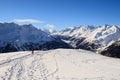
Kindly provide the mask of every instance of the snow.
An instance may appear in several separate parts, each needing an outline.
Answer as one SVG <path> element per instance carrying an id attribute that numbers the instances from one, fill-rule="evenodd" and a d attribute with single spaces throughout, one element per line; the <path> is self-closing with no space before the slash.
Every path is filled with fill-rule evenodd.
<path id="1" fill-rule="evenodd" d="M 100 55 L 92 52 L 79 49 L 80 50 L 72 49 L 55 49 L 57 50 L 41 51 L 35 51 L 32 55 L 30 51 L 20 52 L 8 53 L 0 54 L 0 80 L 120 80 L 120 59 L 111 58 Z"/>

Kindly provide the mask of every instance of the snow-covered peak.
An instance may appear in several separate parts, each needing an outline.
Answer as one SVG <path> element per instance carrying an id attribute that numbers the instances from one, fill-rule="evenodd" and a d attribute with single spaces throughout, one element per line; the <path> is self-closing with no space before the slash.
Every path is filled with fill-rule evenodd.
<path id="1" fill-rule="evenodd" d="M 102 34 L 95 39 L 96 41 L 100 41 L 100 43 L 107 45 L 111 45 L 109 43 L 116 41 L 120 36 L 120 29 L 116 26 L 109 26 L 111 27 L 104 28 L 98 33 Z M 101 40 L 102 40 L 102 41 L 101 42 Z"/>
<path id="2" fill-rule="evenodd" d="M 21 43 L 30 42 L 37 42 L 46 41 L 50 41 L 52 38 L 47 34 L 41 30 L 39 30 L 32 25 L 31 24 L 25 25 L 20 25 L 13 23 L 0 23 L 0 41 L 9 42 L 16 42 L 16 41 Z"/>
<path id="3" fill-rule="evenodd" d="M 57 32 L 53 33 L 53 35 L 59 35 L 68 36 L 81 37 L 81 33 L 82 34 L 86 35 L 85 34 L 89 32 L 87 31 L 91 31 L 96 28 L 92 26 L 87 25 L 89 26 L 83 26 L 77 27 L 67 28 L 64 30 Z"/>
<path id="4" fill-rule="evenodd" d="M 52 34 L 52 33 L 56 32 L 56 31 L 50 28 L 51 29 L 42 29 L 42 31 L 47 33 L 48 34 Z"/>
<path id="5" fill-rule="evenodd" d="M 75 27 L 71 29 L 65 29 L 65 30 L 54 33 L 53 35 L 57 35 L 68 36 L 76 38 L 81 38 L 81 37 L 85 38 L 85 42 L 89 42 L 101 44 L 103 46 L 110 45 L 111 44 L 119 38 L 120 38 L 120 30 L 119 26 L 114 25 L 112 26 L 108 25 L 100 26 L 88 26 L 90 25 L 86 26 Z"/>

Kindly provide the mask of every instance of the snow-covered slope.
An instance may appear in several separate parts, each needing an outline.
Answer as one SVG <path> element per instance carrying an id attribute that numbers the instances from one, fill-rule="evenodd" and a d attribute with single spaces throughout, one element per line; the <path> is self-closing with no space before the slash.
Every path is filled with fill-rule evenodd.
<path id="1" fill-rule="evenodd" d="M 58 49 L 57 50 L 43 51 L 35 51 L 35 53 L 34 54 L 30 54 L 32 53 L 27 51 L 23 52 L 19 52 L 3 54 L 0 54 L 0 80 L 120 80 L 120 59 L 116 59 L 107 57 L 88 51 L 82 50 Z"/>
<path id="2" fill-rule="evenodd" d="M 57 32 L 56 32 L 53 34 L 60 35 L 68 36 L 81 37 L 85 37 L 87 34 L 88 33 L 94 30 L 96 28 L 92 26 L 79 26 L 81 27 L 76 27 L 68 28 L 64 30 Z"/>
<path id="3" fill-rule="evenodd" d="M 77 47 L 76 44 L 79 38 L 81 41 L 81 38 L 85 39 L 80 43 L 84 44 L 82 43 L 92 43 L 101 45 L 101 47 L 105 47 L 110 45 L 114 42 L 119 38 L 120 38 L 120 27 L 118 26 L 112 25 L 114 26 L 105 25 L 103 26 L 97 26 L 99 27 L 91 26 L 84 26 L 69 28 L 62 31 L 57 32 L 53 33 L 53 35 L 62 36 L 66 36 L 73 37 L 68 40 L 69 42 L 70 43 L 68 44 L 75 45 L 75 47 Z"/>

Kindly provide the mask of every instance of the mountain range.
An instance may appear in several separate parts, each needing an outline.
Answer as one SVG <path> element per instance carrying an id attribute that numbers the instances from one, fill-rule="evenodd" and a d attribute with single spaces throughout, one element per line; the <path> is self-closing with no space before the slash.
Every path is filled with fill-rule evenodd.
<path id="1" fill-rule="evenodd" d="M 78 48 L 78 45 L 89 43 L 89 44 L 93 44 L 99 47 L 96 48 L 98 48 L 105 47 L 110 45 L 114 42 L 119 38 L 120 38 L 120 30 L 119 26 L 117 26 L 113 25 L 113 26 L 106 25 L 104 26 L 97 26 L 99 27 L 91 26 L 83 26 L 70 28 L 57 32 L 53 33 L 53 35 L 64 37 L 69 37 L 69 39 L 65 41 L 69 42 L 69 45 L 70 43 L 73 47 Z M 78 44 L 77 42 L 78 40 Z M 93 47 L 92 49 L 94 49 Z"/>
<path id="2" fill-rule="evenodd" d="M 84 49 L 94 51 L 98 53 L 100 53 L 104 55 L 108 55 L 108 51 L 109 53 L 110 51 L 109 56 L 118 57 L 119 57 L 115 51 L 117 50 L 118 53 L 118 50 L 120 50 L 120 45 L 117 46 L 118 49 L 116 49 L 116 47 L 114 47 L 115 52 L 114 50 L 111 54 L 111 50 L 108 49 L 112 49 L 113 50 L 113 45 L 117 45 L 119 43 L 120 39 L 120 26 L 113 25 L 113 26 L 108 25 L 100 26 L 89 26 L 91 25 L 76 27 L 72 27 L 59 31 L 53 31 L 52 33 L 48 32 L 46 34 L 46 31 L 39 29 L 35 28 L 32 24 L 23 25 L 19 25 L 15 23 L 0 23 L 0 51 L 1 53 L 6 52 L 21 51 L 32 50 L 33 46 L 35 50 L 42 50 L 46 49 L 47 50 L 51 49 L 64 48 L 65 48 Z"/>
<path id="3" fill-rule="evenodd" d="M 36 28 L 32 25 L 31 24 L 25 25 L 20 25 L 13 23 L 0 23 L 0 51 L 1 53 L 6 52 L 21 51 L 32 50 L 33 46 L 35 48 L 33 49 L 39 50 L 44 49 L 48 49 L 63 48 L 70 48 L 70 46 L 64 42 L 55 38 L 41 30 Z"/>

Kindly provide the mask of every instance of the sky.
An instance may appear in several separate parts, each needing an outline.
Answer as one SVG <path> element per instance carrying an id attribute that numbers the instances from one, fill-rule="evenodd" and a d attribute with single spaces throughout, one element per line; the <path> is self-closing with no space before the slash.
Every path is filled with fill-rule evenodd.
<path id="1" fill-rule="evenodd" d="M 106 24 L 113 25 L 120 25 L 120 0 L 0 0 L 0 22 L 14 22 L 20 24 L 32 24 L 38 28 L 42 29 L 45 28 L 53 28 L 56 30 L 60 30 L 68 27 L 84 25 L 102 25 Z"/>

